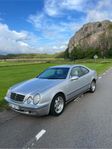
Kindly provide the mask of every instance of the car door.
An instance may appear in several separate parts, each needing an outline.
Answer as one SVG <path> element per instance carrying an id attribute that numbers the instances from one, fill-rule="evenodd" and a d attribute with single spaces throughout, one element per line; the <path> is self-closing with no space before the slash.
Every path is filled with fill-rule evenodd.
<path id="1" fill-rule="evenodd" d="M 82 87 L 83 90 L 81 91 L 85 91 L 89 89 L 90 88 L 91 78 L 91 73 L 90 72 L 86 67 L 80 66 L 82 72 L 82 76 L 81 76 L 83 83 L 83 89 Z"/>
<path id="2" fill-rule="evenodd" d="M 75 66 L 77 67 L 73 67 L 70 73 L 70 76 L 68 82 L 68 94 L 67 95 L 68 99 L 69 99 L 73 98 L 81 93 L 85 90 L 87 89 L 88 82 L 87 79 L 87 72 L 86 74 L 84 73 L 82 68 L 80 67 L 82 66 Z M 78 78 L 79 79 L 75 80 L 70 79 L 75 76 L 78 76 Z M 88 72 L 89 74 L 89 69 Z"/>

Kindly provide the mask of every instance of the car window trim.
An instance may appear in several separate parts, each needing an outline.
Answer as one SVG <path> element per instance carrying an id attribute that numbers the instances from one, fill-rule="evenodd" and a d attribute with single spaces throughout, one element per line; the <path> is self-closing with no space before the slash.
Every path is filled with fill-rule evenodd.
<path id="1" fill-rule="evenodd" d="M 70 72 L 69 78 L 71 78 L 71 73 L 72 69 L 77 68 L 75 67 L 80 67 L 80 70 L 81 68 L 81 67 L 87 69 L 88 71 L 88 73 L 81 75 L 83 76 L 77 76 L 80 78 L 86 75 L 90 72 L 90 70 L 83 66 L 76 66 L 72 68 Z M 82 71 L 83 70 L 81 70 L 81 71 Z"/>
<path id="2" fill-rule="evenodd" d="M 79 66 L 88 70 L 88 72 L 87 73 L 83 75 L 83 76 L 87 75 L 90 71 L 90 70 L 83 66 Z"/>
<path id="3" fill-rule="evenodd" d="M 72 69 L 79 67 L 81 66 L 76 66 L 71 69 L 72 72 Z M 73 77 L 71 75 L 71 71 L 70 73 L 70 74 L 69 78 Z M 77 76 L 80 78 L 82 76 Z"/>

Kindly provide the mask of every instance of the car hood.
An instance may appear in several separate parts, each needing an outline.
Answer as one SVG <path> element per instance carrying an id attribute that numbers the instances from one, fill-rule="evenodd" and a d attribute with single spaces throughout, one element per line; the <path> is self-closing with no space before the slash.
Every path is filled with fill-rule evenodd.
<path id="1" fill-rule="evenodd" d="M 23 94 L 27 95 L 25 94 L 32 94 L 36 92 L 37 94 L 37 92 L 40 93 L 45 90 L 50 89 L 50 88 L 55 86 L 59 84 L 65 80 L 61 80 L 55 79 L 57 80 L 49 79 L 45 79 L 33 78 L 33 79 L 20 83 L 12 87 L 11 92 L 14 92 Z"/>

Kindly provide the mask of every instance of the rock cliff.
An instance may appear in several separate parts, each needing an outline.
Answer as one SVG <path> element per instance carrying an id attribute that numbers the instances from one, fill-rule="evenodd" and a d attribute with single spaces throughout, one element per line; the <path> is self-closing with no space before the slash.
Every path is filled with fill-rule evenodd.
<path id="1" fill-rule="evenodd" d="M 103 55 L 104 55 L 105 51 L 112 48 L 112 22 L 107 20 L 104 21 L 100 22 L 98 22 L 88 23 L 84 25 L 83 26 L 80 30 L 76 32 L 74 36 L 70 39 L 68 46 L 68 48 L 69 54 L 73 49 L 74 51 L 76 47 L 80 47 L 80 49 L 84 50 L 92 48 L 93 49 L 100 49 Z"/>

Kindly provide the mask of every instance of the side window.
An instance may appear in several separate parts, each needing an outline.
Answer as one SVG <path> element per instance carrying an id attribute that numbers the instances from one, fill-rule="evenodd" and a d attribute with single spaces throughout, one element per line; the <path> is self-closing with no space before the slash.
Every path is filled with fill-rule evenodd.
<path id="1" fill-rule="evenodd" d="M 81 69 L 84 76 L 86 74 L 90 71 L 86 68 L 81 66 Z"/>
<path id="2" fill-rule="evenodd" d="M 71 71 L 70 75 L 71 77 L 76 76 L 81 77 L 83 75 L 80 67 L 76 66 L 78 67 L 74 67 Z"/>

